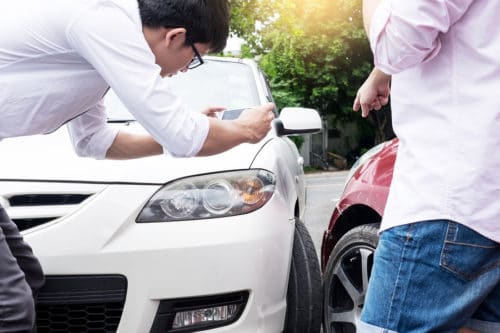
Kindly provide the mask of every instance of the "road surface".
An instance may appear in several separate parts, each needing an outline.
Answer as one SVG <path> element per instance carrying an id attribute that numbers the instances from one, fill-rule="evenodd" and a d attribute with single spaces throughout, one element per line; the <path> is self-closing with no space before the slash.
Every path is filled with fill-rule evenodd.
<path id="1" fill-rule="evenodd" d="M 342 192 L 348 171 L 342 171 L 338 172 L 331 172 L 306 174 L 306 194 L 307 192 L 305 219 L 305 223 L 309 230 L 319 256 L 323 233 L 326 229 L 329 223 L 330 217 L 337 202 Z"/>

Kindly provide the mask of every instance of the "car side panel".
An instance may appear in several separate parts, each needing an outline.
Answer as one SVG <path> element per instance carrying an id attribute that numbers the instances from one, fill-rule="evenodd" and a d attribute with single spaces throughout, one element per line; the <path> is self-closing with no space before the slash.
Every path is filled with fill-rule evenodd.
<path id="1" fill-rule="evenodd" d="M 386 203 L 392 178 L 394 165 L 397 153 L 398 144 L 398 140 L 394 139 L 387 144 L 381 151 L 359 167 L 347 184 L 342 195 L 333 212 L 329 224 L 328 229 L 324 232 L 322 246 L 322 262 L 324 266 L 328 260 L 331 251 L 340 237 L 348 231 L 348 227 L 342 225 L 342 218 L 350 209 L 354 210 L 367 209 L 375 212 L 379 216 L 383 216 Z M 366 221 L 363 223 L 371 223 L 374 221 Z"/>

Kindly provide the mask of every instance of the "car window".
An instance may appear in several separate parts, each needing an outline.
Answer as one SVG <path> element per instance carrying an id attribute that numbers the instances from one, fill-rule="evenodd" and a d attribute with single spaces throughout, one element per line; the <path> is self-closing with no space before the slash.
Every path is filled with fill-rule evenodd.
<path id="1" fill-rule="evenodd" d="M 222 106 L 229 110 L 244 108 L 260 104 L 260 101 L 251 67 L 243 63 L 211 60 L 207 59 L 205 64 L 196 69 L 181 73 L 171 78 L 166 78 L 170 83 L 172 90 L 181 97 L 189 109 L 195 111 L 200 111 L 209 106 Z M 104 102 L 106 106 L 108 117 L 110 121 L 134 120 L 134 118 L 127 110 L 116 95 L 110 90 L 106 96 Z"/>

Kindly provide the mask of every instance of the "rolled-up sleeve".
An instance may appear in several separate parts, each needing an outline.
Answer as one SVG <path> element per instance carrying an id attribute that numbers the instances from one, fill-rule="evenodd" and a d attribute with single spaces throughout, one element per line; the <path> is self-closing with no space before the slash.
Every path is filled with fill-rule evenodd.
<path id="1" fill-rule="evenodd" d="M 108 126 L 103 104 L 99 103 L 94 107 L 71 121 L 67 125 L 68 130 L 75 151 L 79 156 L 86 157 L 92 157 L 98 159 L 104 159 L 109 148 L 112 144 L 118 132 L 118 129 Z"/>
<path id="2" fill-rule="evenodd" d="M 461 18 L 474 0 L 413 0 L 409 1 L 393 0 L 382 0 L 372 17 L 369 35 L 370 44 L 374 55 L 375 66 L 388 74 L 395 74 L 431 59 L 440 51 L 441 45 L 440 34 L 447 32 L 450 27 Z"/>
<path id="3" fill-rule="evenodd" d="M 155 58 L 144 37 L 139 17 L 132 16 L 109 1 L 107 6 L 102 6 L 97 10 L 90 8 L 76 19 L 67 30 L 67 38 L 71 45 L 94 67 L 113 90 L 134 117 L 154 138 L 158 143 L 162 145 L 165 151 L 174 156 L 193 156 L 197 154 L 205 142 L 209 129 L 209 122 L 207 117 L 200 113 L 187 111 L 179 97 L 170 90 L 168 79 L 164 79 L 160 76 L 161 68 L 155 64 Z"/>

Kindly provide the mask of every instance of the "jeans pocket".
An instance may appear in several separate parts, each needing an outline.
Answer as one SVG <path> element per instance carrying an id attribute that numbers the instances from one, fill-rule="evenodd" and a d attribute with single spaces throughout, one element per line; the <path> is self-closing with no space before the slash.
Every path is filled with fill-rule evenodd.
<path id="1" fill-rule="evenodd" d="M 500 266 L 500 244 L 497 243 L 464 226 L 454 222 L 449 222 L 445 241 L 442 250 L 440 262 L 440 266 L 451 272 L 459 278 L 469 281 Z"/>

